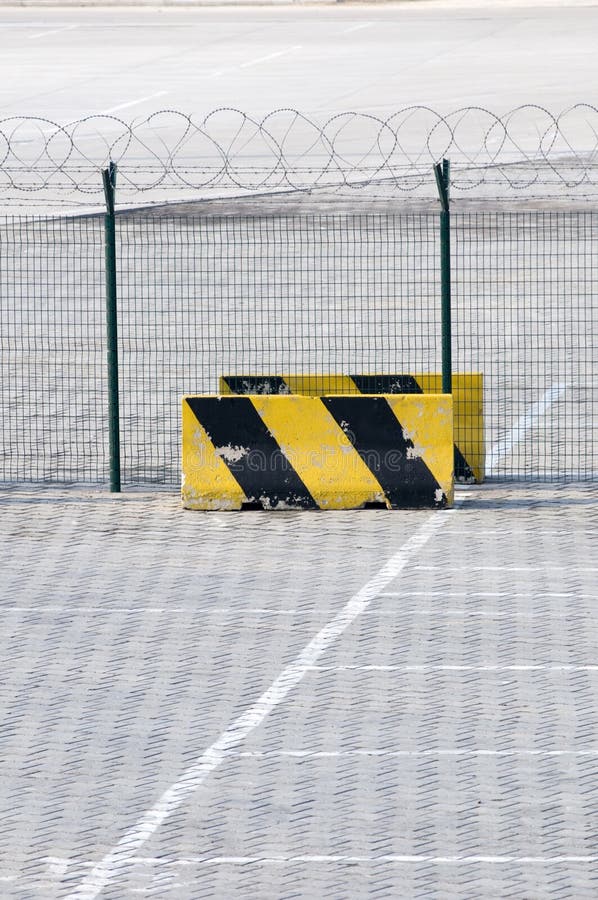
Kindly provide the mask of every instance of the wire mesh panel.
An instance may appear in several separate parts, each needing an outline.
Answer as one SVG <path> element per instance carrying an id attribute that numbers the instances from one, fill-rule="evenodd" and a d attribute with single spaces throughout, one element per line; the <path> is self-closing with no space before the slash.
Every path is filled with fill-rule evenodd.
<path id="1" fill-rule="evenodd" d="M 105 407 L 105 369 L 102 229 L 100 220 L 85 219 L 15 217 L 0 219 L 0 406 L 2 414 L 2 441 L 0 459 L 1 481 L 104 481 L 106 476 L 104 413 Z"/>
<path id="2" fill-rule="evenodd" d="M 487 446 L 486 470 L 491 476 L 532 480 L 595 479 L 598 472 L 595 416 L 597 397 L 595 315 L 598 304 L 598 215 L 584 212 L 491 212 L 453 215 L 454 368 L 478 368 L 484 373 Z"/>
<path id="3" fill-rule="evenodd" d="M 328 375 L 349 372 L 409 371 L 413 366 L 425 370 L 439 367 L 440 336 L 437 309 L 438 284 L 435 217 L 424 215 L 289 216 L 197 218 L 120 218 L 118 225 L 120 260 L 119 306 L 121 349 L 121 407 L 124 480 L 177 482 L 179 475 L 179 397 L 185 393 L 217 392 L 221 374 L 308 373 L 320 376 L 317 389 L 326 392 Z"/>
<path id="4" fill-rule="evenodd" d="M 179 399 L 185 393 L 218 392 L 220 375 L 308 375 L 315 392 L 337 391 L 332 376 L 439 372 L 441 367 L 439 227 L 436 213 L 377 214 L 355 215 L 178 216 L 120 215 L 117 219 L 122 481 L 176 484 L 179 478 Z M 598 215 L 591 212 L 452 213 L 453 370 L 484 375 L 486 473 L 495 478 L 595 480 L 596 338 Z M 101 217 L 48 219 L 26 217 L 0 219 L 1 477 L 3 481 L 107 481 L 107 400 L 103 223 Z"/>

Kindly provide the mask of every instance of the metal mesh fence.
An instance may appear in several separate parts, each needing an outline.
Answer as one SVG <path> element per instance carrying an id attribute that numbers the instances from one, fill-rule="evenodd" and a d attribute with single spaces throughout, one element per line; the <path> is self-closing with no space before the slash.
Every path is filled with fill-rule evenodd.
<path id="1" fill-rule="evenodd" d="M 1 480 L 45 481 L 104 481 L 106 471 L 104 429 L 106 403 L 106 375 L 104 333 L 102 223 L 97 219 L 58 219 L 14 217 L 0 220 L 0 405 L 2 413 Z"/>
<path id="2" fill-rule="evenodd" d="M 410 214 L 153 217 L 139 214 L 117 217 L 122 474 L 124 483 L 178 483 L 180 398 L 184 393 L 217 392 L 221 374 L 309 374 L 321 376 L 320 390 L 326 392 L 331 374 L 440 372 L 440 279 L 438 215 L 432 213 Z M 485 212 L 452 214 L 453 282 L 453 369 L 484 374 L 488 475 L 505 478 L 586 480 L 596 478 L 594 409 L 596 405 L 594 314 L 597 303 L 598 214 Z M 0 261 L 3 443 L 2 480 L 108 481 L 102 218 L 36 219 L 23 217 L 0 220 Z"/>
<path id="3" fill-rule="evenodd" d="M 551 212 L 491 213 L 460 214 L 453 217 L 454 278 L 454 368 L 478 368 L 484 372 L 488 445 L 487 469 L 495 476 L 550 480 L 555 478 L 592 479 L 598 475 L 598 462 L 595 449 L 597 388 L 595 315 L 597 310 L 598 272 L 596 254 L 598 247 L 598 215 L 584 212 Z"/>

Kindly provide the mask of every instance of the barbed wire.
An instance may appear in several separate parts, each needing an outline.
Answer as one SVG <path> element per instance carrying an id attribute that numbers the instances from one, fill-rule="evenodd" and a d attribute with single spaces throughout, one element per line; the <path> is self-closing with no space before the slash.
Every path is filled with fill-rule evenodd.
<path id="1" fill-rule="evenodd" d="M 320 122 L 293 109 L 278 109 L 258 119 L 236 109 L 219 108 L 200 118 L 167 108 L 130 123 L 111 115 L 93 115 L 64 125 L 42 117 L 16 116 L 0 119 L 0 194 L 71 194 L 97 203 L 103 189 L 99 172 L 111 159 L 118 164 L 119 194 L 129 199 L 140 193 L 163 195 L 175 191 L 205 195 L 224 194 L 232 189 L 244 192 L 361 188 L 384 184 L 386 191 L 435 191 L 431 170 L 434 163 L 446 156 L 452 161 L 452 190 L 474 192 L 478 189 L 521 191 L 551 185 L 566 193 L 598 189 L 598 108 L 581 102 L 557 114 L 537 105 L 522 105 L 500 116 L 484 108 L 469 106 L 443 115 L 426 106 L 409 106 L 383 118 L 367 113 L 339 113 Z"/>

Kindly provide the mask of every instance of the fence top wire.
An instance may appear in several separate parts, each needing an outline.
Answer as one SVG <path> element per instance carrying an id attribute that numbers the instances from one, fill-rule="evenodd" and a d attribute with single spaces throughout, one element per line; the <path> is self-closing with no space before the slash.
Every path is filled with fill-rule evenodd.
<path id="1" fill-rule="evenodd" d="M 147 117 L 128 122 L 115 116 L 95 115 L 63 124 L 42 117 L 16 116 L 0 119 L 0 202 L 6 207 L 55 205 L 102 206 L 101 170 L 111 159 L 119 165 L 117 197 L 122 205 L 288 191 L 379 192 L 381 197 L 409 195 L 430 198 L 437 195 L 431 166 L 445 156 L 452 161 L 452 192 L 473 197 L 593 198 L 598 192 L 598 108 L 582 102 L 557 114 L 536 105 L 523 105 L 501 115 L 473 105 L 443 114 L 424 106 L 409 106 L 385 118 L 365 113 L 344 112 L 320 122 L 293 109 L 277 109 L 259 119 L 237 109 L 219 108 L 200 118 L 171 109 L 158 111 Z"/>

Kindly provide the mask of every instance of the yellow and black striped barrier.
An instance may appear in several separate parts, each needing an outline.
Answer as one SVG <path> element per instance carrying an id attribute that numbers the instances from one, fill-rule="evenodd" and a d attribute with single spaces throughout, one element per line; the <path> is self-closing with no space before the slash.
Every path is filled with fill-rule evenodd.
<path id="1" fill-rule="evenodd" d="M 220 377 L 219 389 L 221 394 L 303 394 L 316 396 L 326 394 L 415 394 L 442 393 L 442 376 L 439 372 L 422 374 L 324 375 L 284 375 L 280 376 L 264 375 L 225 375 Z M 484 479 L 485 458 L 483 404 L 483 375 L 479 373 L 457 373 L 452 375 L 454 415 L 454 463 L 456 480 L 471 483 L 481 483 Z"/>
<path id="2" fill-rule="evenodd" d="M 265 395 L 189 396 L 182 399 L 182 499 L 184 508 L 207 510 L 254 508 L 275 509 L 349 509 L 377 506 L 389 508 L 441 508 L 453 505 L 453 422 L 452 399 L 449 395 L 321 396 Z"/>

